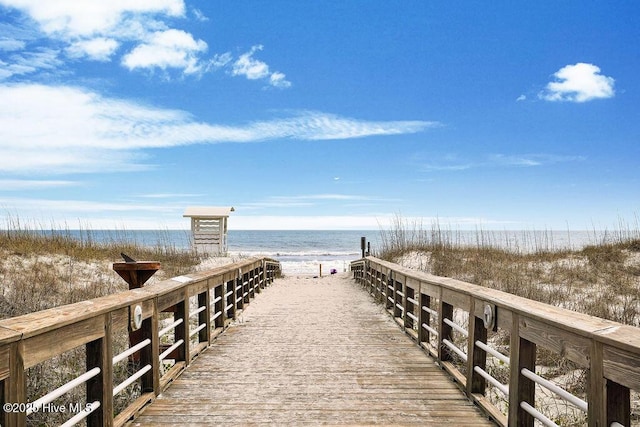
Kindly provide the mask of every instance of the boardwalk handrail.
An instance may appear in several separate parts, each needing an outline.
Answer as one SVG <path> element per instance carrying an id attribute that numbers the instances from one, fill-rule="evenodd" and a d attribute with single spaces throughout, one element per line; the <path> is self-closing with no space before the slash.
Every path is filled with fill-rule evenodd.
<path id="1" fill-rule="evenodd" d="M 276 278 L 280 269 L 279 262 L 266 258 L 252 258 L 210 270 L 172 278 L 145 287 L 29 314 L 0 321 L 0 402 L 3 407 L 0 426 L 22 426 L 26 424 L 28 415 L 41 409 L 33 404 L 42 406 L 77 386 L 86 384 L 86 404 L 63 425 L 72 425 L 86 417 L 87 425 L 103 426 L 122 425 L 138 413 L 141 408 L 154 399 L 186 368 L 195 356 L 208 347 L 212 342 L 243 309 L 253 297 Z M 27 402 L 27 369 L 80 346 L 86 347 L 86 371 L 73 380 L 33 402 Z M 114 418 L 114 396 L 136 381 L 140 383 L 141 395 Z M 131 343 L 132 347 L 113 357 L 113 333 L 131 331 L 140 330 L 140 341 Z M 114 365 L 135 355 L 138 370 L 114 388 Z M 161 329 L 161 313 L 172 312 L 175 321 Z M 160 343 L 160 335 L 174 330 L 172 343 Z M 163 364 L 162 359 L 172 359 L 173 366 Z M 188 320 L 197 315 L 197 324 Z"/>
<path id="2" fill-rule="evenodd" d="M 440 277 L 407 268 L 372 257 L 367 257 L 350 263 L 354 279 L 365 287 L 387 310 L 411 337 L 441 365 L 461 386 L 465 393 L 501 425 L 518 426 L 534 426 L 534 417 L 546 425 L 556 425 L 535 408 L 535 385 L 546 387 L 587 414 L 588 426 L 629 426 L 631 422 L 630 390 L 640 391 L 640 329 L 549 305 L 496 290 L 449 278 Z M 587 369 L 587 402 L 583 401 L 535 374 L 537 346 L 560 355 Z M 504 330 L 510 333 L 509 356 L 505 355 L 487 345 L 487 330 Z M 488 355 L 508 364 L 509 382 L 506 386 L 485 372 Z M 485 396 L 488 382 L 507 396 L 508 412 L 506 417 Z M 468 322 L 464 327 L 455 323 L 454 310 L 468 313 Z"/>

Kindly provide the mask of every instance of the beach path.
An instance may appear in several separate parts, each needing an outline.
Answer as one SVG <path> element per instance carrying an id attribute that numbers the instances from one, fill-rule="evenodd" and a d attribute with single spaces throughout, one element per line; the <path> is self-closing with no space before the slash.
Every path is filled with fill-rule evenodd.
<path id="1" fill-rule="evenodd" d="M 293 425 L 305 424 L 354 425 L 494 425 L 463 394 L 443 371 L 411 341 L 381 307 L 345 273 L 320 278 L 294 277 L 279 279 L 257 296 L 225 333 L 206 351 L 197 357 L 180 377 L 133 421 L 132 425 L 237 425 L 260 424 Z"/>

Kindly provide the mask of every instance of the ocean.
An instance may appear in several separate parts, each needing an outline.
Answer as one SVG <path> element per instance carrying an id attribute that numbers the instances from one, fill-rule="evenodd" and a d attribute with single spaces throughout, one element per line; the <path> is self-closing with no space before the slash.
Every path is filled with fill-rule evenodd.
<path id="1" fill-rule="evenodd" d="M 332 269 L 341 272 L 348 271 L 350 261 L 361 258 L 361 237 L 365 237 L 370 244 L 373 255 L 382 248 L 383 237 L 381 231 L 377 230 L 276 230 L 230 230 L 228 236 L 228 248 L 230 256 L 267 256 L 281 261 L 284 275 L 319 275 L 322 267 L 322 275 L 329 274 Z M 602 231 L 459 231 L 438 230 L 435 233 L 428 229 L 419 239 L 438 240 L 456 245 L 493 246 L 520 252 L 557 249 L 579 249 L 587 245 L 604 243 L 621 239 L 620 233 L 609 233 Z M 96 241 L 114 242 L 131 241 L 148 246 L 171 245 L 177 248 L 188 248 L 190 244 L 190 230 L 94 230 L 70 231 L 65 231 L 82 239 L 92 238 Z"/>

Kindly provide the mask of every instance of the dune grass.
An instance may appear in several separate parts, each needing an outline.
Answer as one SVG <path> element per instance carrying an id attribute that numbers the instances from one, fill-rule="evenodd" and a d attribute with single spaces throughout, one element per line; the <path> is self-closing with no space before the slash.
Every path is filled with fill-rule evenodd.
<path id="1" fill-rule="evenodd" d="M 435 223 L 427 231 L 419 224 L 408 224 L 397 217 L 390 228 L 381 231 L 382 248 L 375 254 L 380 258 L 418 268 L 438 276 L 449 277 L 500 290 L 531 299 L 635 326 L 640 326 L 640 230 L 627 228 L 620 231 L 607 233 L 599 239 L 600 243 L 577 249 L 554 249 L 550 231 L 531 235 L 523 234 L 523 243 L 513 242 L 497 242 L 490 232 L 477 231 L 475 244 L 462 243 L 458 232 L 445 230 Z M 423 260 L 416 266 L 415 259 Z"/>
<path id="2" fill-rule="evenodd" d="M 155 245 L 144 245 L 131 239 L 126 231 L 115 232 L 108 240 L 98 240 L 89 229 L 73 233 L 69 230 L 51 230 L 26 226 L 16 219 L 9 222 L 6 229 L 0 230 L 0 318 L 9 317 L 98 297 L 127 289 L 127 284 L 110 268 L 113 262 L 122 261 L 121 251 L 138 260 L 153 260 L 161 263 L 161 270 L 154 276 L 155 280 L 187 273 L 202 260 L 193 250 L 176 248 L 167 235 L 159 230 Z"/>

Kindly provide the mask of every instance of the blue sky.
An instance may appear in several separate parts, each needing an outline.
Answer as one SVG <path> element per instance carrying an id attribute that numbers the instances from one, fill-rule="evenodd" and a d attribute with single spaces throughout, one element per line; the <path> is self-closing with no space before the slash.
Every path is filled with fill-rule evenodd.
<path id="1" fill-rule="evenodd" d="M 638 221 L 639 201 L 640 127 L 640 3 L 633 1 L 456 2 L 434 1 L 301 1 L 65 0 L 0 0 L 0 216 L 43 225 L 61 225 L 70 228 L 185 228 L 190 224 L 181 216 L 186 206 L 235 206 L 231 229 L 363 229 L 389 225 L 393 216 L 460 229 L 599 229 Z"/>

